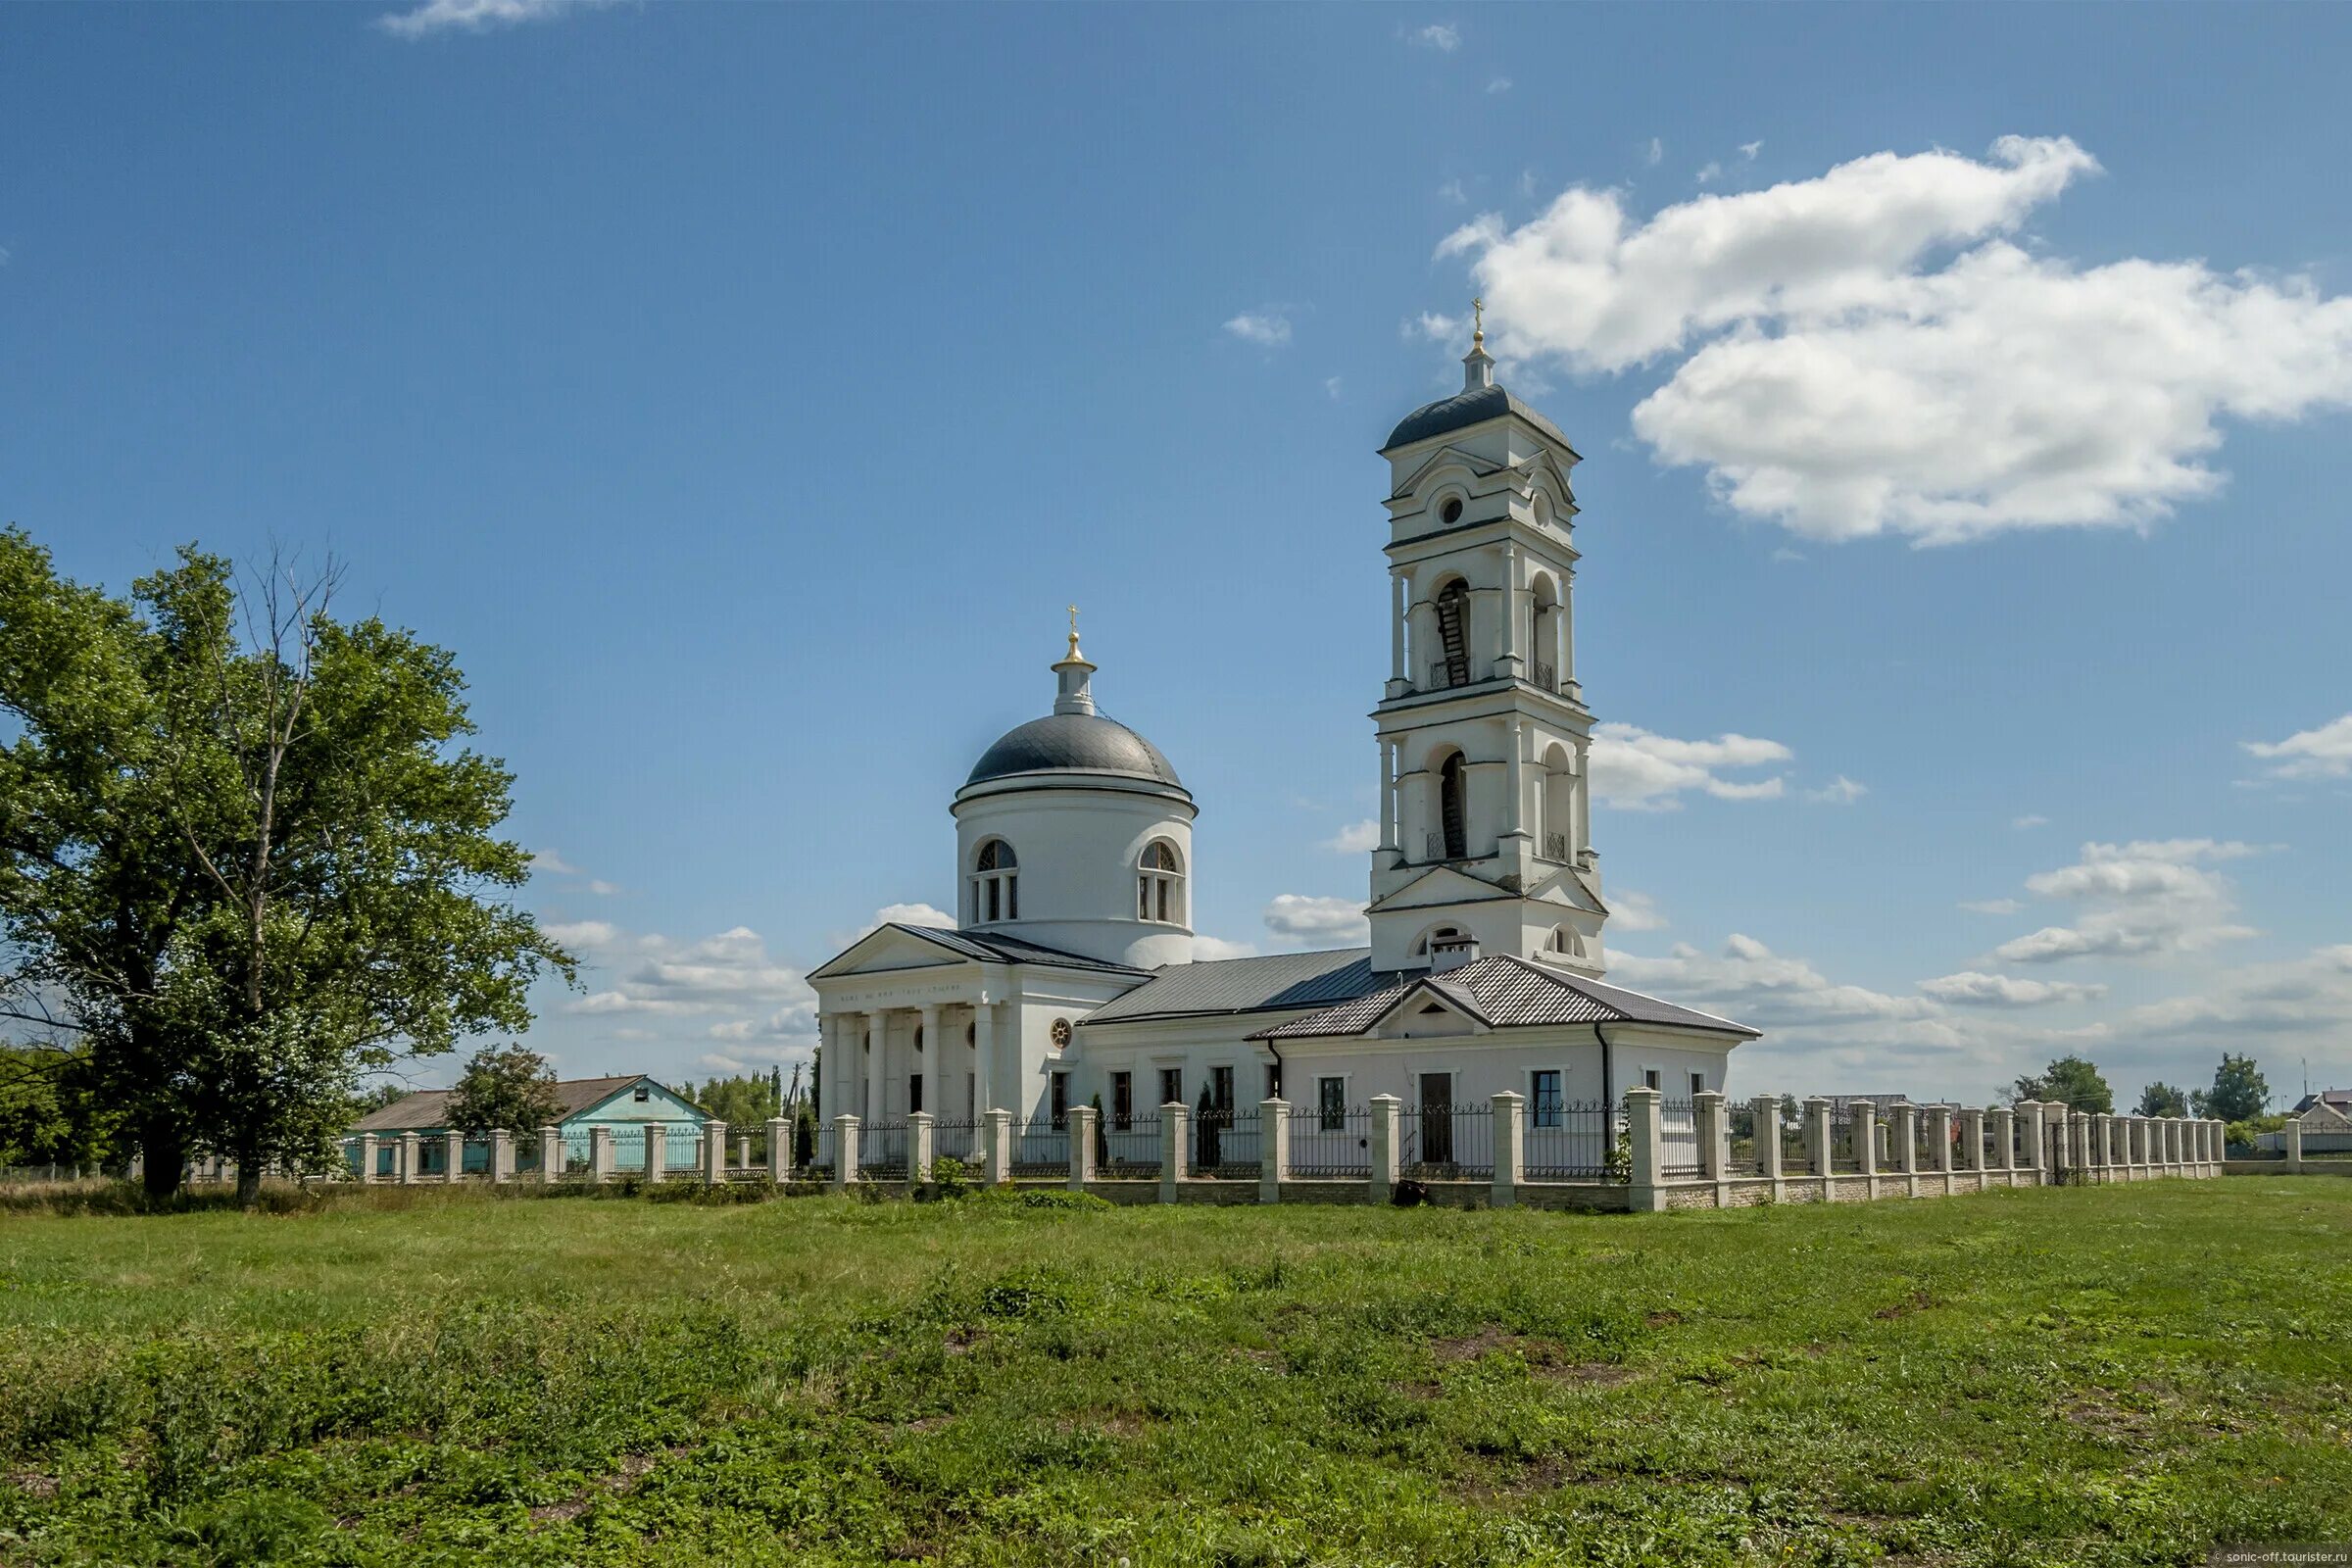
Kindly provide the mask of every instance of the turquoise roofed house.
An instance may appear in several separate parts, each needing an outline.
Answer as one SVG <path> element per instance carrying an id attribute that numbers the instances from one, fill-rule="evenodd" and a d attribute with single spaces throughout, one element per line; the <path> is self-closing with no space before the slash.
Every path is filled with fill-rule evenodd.
<path id="1" fill-rule="evenodd" d="M 697 1169 L 699 1141 L 710 1115 L 650 1076 L 640 1074 L 555 1082 L 552 1086 L 560 1108 L 558 1121 L 567 1169 L 586 1170 L 594 1129 L 609 1129 L 613 1147 L 612 1168 L 619 1176 L 645 1170 L 648 1125 L 663 1127 L 663 1172 L 684 1173 Z M 375 1180 L 398 1179 L 403 1134 L 416 1133 L 417 1176 L 446 1180 L 449 1162 L 447 1136 L 456 1130 L 447 1119 L 454 1089 L 415 1092 L 359 1119 L 347 1130 L 346 1143 L 356 1167 L 361 1137 L 375 1137 Z M 488 1175 L 490 1151 L 486 1138 L 465 1140 L 460 1175 Z M 536 1169 L 539 1128 L 514 1128 L 517 1168 Z"/>

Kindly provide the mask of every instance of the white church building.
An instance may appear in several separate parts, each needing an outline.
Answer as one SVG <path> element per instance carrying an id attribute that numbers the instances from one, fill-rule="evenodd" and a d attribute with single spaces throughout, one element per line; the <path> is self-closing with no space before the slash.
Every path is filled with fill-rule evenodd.
<path id="1" fill-rule="evenodd" d="M 1531 1119 L 1570 1102 L 1616 1102 L 1629 1087 L 1653 1086 L 1674 1099 L 1723 1087 L 1729 1053 L 1758 1030 L 1602 982 L 1605 899 L 1591 838 L 1590 713 L 1573 669 L 1573 449 L 1552 422 L 1496 384 L 1481 331 L 1465 361 L 1465 390 L 1408 414 L 1380 452 L 1390 465 L 1391 665 L 1376 713 L 1382 834 L 1369 867 L 1369 948 L 1194 961 L 1192 929 L 1195 801 L 1167 757 L 1139 733 L 1096 711 L 1090 663 L 1072 630 L 1051 713 L 1010 730 L 987 750 L 954 797 L 959 903 L 955 930 L 886 924 L 810 974 L 819 1002 L 822 1111 L 889 1125 L 925 1110 L 945 1125 L 1003 1107 L 1024 1124 L 1059 1124 L 1065 1108 L 1100 1098 L 1108 1134 L 1171 1102 L 1234 1110 L 1273 1096 L 1332 1114 L 1385 1093 L 1413 1105 L 1470 1104 L 1506 1088 L 1525 1095 Z"/>

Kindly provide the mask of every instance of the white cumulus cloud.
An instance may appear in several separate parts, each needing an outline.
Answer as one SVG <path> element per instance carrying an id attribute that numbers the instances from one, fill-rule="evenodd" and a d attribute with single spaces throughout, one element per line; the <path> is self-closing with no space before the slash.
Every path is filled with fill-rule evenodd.
<path id="1" fill-rule="evenodd" d="M 1351 854 L 1368 852 L 1378 847 L 1380 836 L 1380 827 L 1377 820 L 1365 819 L 1343 826 L 1332 838 L 1322 841 L 1321 847 L 1329 851 Z"/>
<path id="2" fill-rule="evenodd" d="M 1590 756 L 1592 793 L 1598 800 L 1617 807 L 1643 809 L 1675 809 L 1682 804 L 1681 796 L 1695 790 L 1726 800 L 1770 799 L 1784 794 L 1783 778 L 1738 779 L 1724 777 L 1725 771 L 1747 769 L 1791 760 L 1792 753 L 1780 743 L 1729 733 L 1708 741 L 1689 741 L 1658 735 L 1629 724 L 1612 722 L 1595 725 Z"/>
<path id="3" fill-rule="evenodd" d="M 2242 742 L 2247 753 L 2276 764 L 2268 770 L 2273 776 L 2284 779 L 2334 778 L 2352 776 L 2352 712 L 2323 725 L 2296 733 L 2278 743 Z"/>
<path id="4" fill-rule="evenodd" d="M 1283 894 L 1272 900 L 1262 910 L 1263 922 L 1270 933 L 1281 942 L 1292 947 L 1346 947 L 1363 944 L 1369 940 L 1369 925 L 1362 904 L 1355 899 Z"/>
<path id="5" fill-rule="evenodd" d="M 1610 924 L 1614 929 L 1630 932 L 1642 932 L 1665 929 L 1670 924 L 1662 909 L 1649 895 L 1627 889 L 1612 892 L 1607 901 Z"/>
<path id="6" fill-rule="evenodd" d="M 2132 259 L 2089 265 L 2036 255 L 2015 239 L 2030 216 L 2099 166 L 2071 138 L 2005 136 L 1982 160 L 1947 151 L 1875 154 L 1756 191 L 1698 197 L 1639 218 L 1621 191 L 1572 187 L 1523 225 L 1482 216 L 1446 238 L 1440 254 L 1470 256 L 1500 357 L 1608 374 L 1663 362 L 1667 379 L 1636 407 L 1633 429 L 1663 465 L 1699 466 L 1729 508 L 1823 541 L 1890 533 L 1936 545 L 2028 527 L 2143 525 L 2224 483 L 2211 461 L 2228 419 L 2288 419 L 2352 403 L 2352 297 L 2324 295 L 2309 278 L 2217 271 L 2200 262 Z"/>
<path id="7" fill-rule="evenodd" d="M 1969 970 L 1919 983 L 1922 994 L 1944 1003 L 1968 1006 L 2024 1007 L 2094 1000 L 2105 995 L 2108 988 L 2102 984 L 2027 980 Z"/>
<path id="8" fill-rule="evenodd" d="M 1450 24 L 1437 24 L 1424 26 L 1409 34 L 1411 41 L 1418 45 L 1450 54 L 1459 47 L 1460 41 L 1458 30 Z"/>
<path id="9" fill-rule="evenodd" d="M 2076 863 L 2028 877 L 2025 888 L 2039 898 L 2076 903 L 2080 910 L 2070 924 L 2046 926 L 1999 945 L 1994 956 L 2009 962 L 2041 963 L 2089 956 L 2129 957 L 2196 950 L 2256 933 L 2231 919 L 2236 907 L 2231 883 L 2212 866 L 2261 853 L 2261 847 L 2241 842 L 2201 839 L 2083 844 Z"/>

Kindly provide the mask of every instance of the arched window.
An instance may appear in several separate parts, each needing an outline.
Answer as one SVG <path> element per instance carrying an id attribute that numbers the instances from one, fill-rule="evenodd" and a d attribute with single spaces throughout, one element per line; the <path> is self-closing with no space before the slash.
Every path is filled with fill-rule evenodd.
<path id="1" fill-rule="evenodd" d="M 1433 686 L 1443 687 L 1467 685 L 1469 681 L 1469 591 L 1463 579 L 1454 578 L 1441 589 L 1435 599 L 1442 659 L 1433 662 L 1431 673 Z"/>
<path id="2" fill-rule="evenodd" d="M 1182 864 L 1175 848 L 1167 840 L 1154 840 L 1142 851 L 1138 886 L 1138 919 L 1162 923 L 1184 924 L 1186 918 Z"/>
<path id="3" fill-rule="evenodd" d="M 1000 839 L 991 839 L 980 847 L 969 881 L 972 923 L 1018 919 L 1017 863 L 1011 845 Z"/>
<path id="4" fill-rule="evenodd" d="M 1465 766 L 1462 754 L 1455 752 L 1447 756 L 1440 770 L 1440 811 L 1443 854 L 1446 859 L 1467 858 L 1466 836 Z"/>
<path id="5" fill-rule="evenodd" d="M 1416 957 L 1427 957 L 1433 947 L 1456 943 L 1467 940 L 1467 933 L 1457 926 L 1446 924 L 1436 927 L 1426 934 L 1416 943 L 1413 951 Z"/>
<path id="6" fill-rule="evenodd" d="M 1568 925 L 1553 928 L 1547 945 L 1550 952 L 1565 956 L 1581 956 L 1583 949 L 1582 939 Z"/>

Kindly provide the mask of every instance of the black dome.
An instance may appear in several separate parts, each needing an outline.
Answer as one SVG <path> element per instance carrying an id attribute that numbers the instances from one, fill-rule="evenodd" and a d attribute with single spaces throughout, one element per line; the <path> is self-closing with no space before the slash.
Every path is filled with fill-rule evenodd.
<path id="1" fill-rule="evenodd" d="M 1459 393 L 1426 405 L 1407 415 L 1393 430 L 1382 450 L 1386 451 L 1489 420 L 1508 413 L 1519 415 L 1564 445 L 1567 441 L 1549 420 L 1497 385 L 1488 385 Z"/>
<path id="2" fill-rule="evenodd" d="M 1027 722 L 1005 733 L 985 752 L 967 778 L 966 787 L 1016 775 L 1039 772 L 1095 772 L 1142 779 L 1184 790 L 1174 768 L 1154 746 L 1125 725 L 1098 714 L 1055 713 Z"/>

